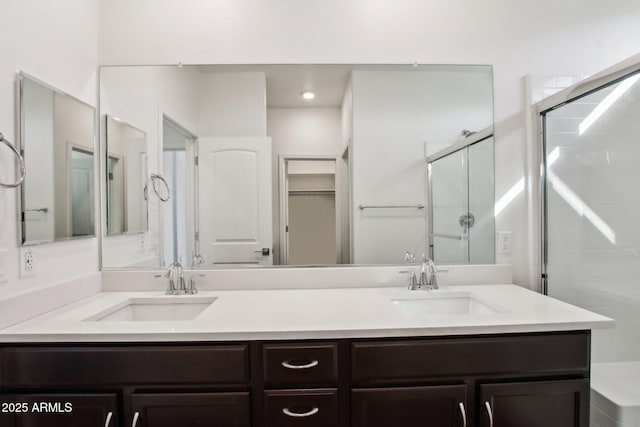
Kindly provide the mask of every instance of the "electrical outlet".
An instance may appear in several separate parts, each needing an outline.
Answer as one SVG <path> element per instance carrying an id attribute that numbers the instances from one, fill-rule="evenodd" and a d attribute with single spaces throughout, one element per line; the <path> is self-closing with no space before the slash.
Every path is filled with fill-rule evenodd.
<path id="1" fill-rule="evenodd" d="M 36 276 L 36 258 L 33 250 L 29 248 L 21 249 L 20 256 L 20 261 L 21 265 L 20 272 L 20 276 L 23 277 Z"/>
<path id="2" fill-rule="evenodd" d="M 499 231 L 498 234 L 498 254 L 512 254 L 512 231 Z"/>
<path id="3" fill-rule="evenodd" d="M 0 248 L 0 284 L 4 283 L 4 282 L 8 281 L 8 266 L 7 261 L 8 255 L 8 251 L 6 248 L 2 248 L 1 250 Z"/>

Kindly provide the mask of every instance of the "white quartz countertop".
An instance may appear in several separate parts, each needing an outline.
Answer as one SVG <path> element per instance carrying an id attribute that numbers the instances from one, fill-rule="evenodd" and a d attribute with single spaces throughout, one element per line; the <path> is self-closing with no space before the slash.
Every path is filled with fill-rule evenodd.
<path id="1" fill-rule="evenodd" d="M 288 290 L 232 290 L 200 292 L 197 296 L 216 300 L 193 320 L 169 321 L 103 321 L 87 320 L 116 306 L 124 306 L 133 298 L 165 298 L 169 301 L 193 296 L 165 296 L 163 292 L 104 292 L 7 328 L 0 331 L 0 342 L 139 342 L 269 340 L 296 339 L 430 336 L 488 334 L 581 330 L 613 327 L 613 320 L 514 285 L 474 285 L 445 287 L 435 291 L 411 291 L 401 288 L 359 288 Z M 456 298 L 465 295 L 490 307 L 496 311 L 470 314 L 436 314 L 422 313 L 407 315 L 394 304 L 393 299 Z"/>

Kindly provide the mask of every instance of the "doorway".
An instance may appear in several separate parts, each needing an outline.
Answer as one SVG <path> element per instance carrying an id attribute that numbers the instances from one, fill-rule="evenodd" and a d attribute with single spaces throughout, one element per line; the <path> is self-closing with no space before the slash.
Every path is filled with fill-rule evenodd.
<path id="1" fill-rule="evenodd" d="M 339 215 L 339 202 L 337 198 L 339 185 L 336 168 L 338 164 L 335 157 L 319 157 L 311 158 L 281 157 L 280 199 L 281 203 L 281 261 L 283 265 L 317 265 L 336 264 L 340 262 Z"/>
<path id="2" fill-rule="evenodd" d="M 70 211 L 71 209 L 70 222 L 71 236 L 75 237 L 86 236 L 91 236 L 95 234 L 93 197 L 94 191 L 94 154 L 89 150 L 72 146 L 70 150 L 71 176 L 70 177 Z"/>
<path id="3" fill-rule="evenodd" d="M 196 160 L 196 147 L 197 137 L 174 120 L 163 114 L 162 151 L 162 165 L 163 175 L 167 183 L 171 197 L 162 207 L 162 265 L 165 266 L 177 261 L 185 265 L 191 262 L 197 252 L 196 232 L 194 228 L 197 222 L 195 218 L 196 214 L 195 202 L 196 180 L 195 176 Z"/>

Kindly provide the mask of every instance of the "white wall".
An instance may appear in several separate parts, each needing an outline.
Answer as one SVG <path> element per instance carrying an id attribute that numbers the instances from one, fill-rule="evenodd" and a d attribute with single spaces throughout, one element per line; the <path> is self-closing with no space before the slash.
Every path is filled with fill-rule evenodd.
<path id="1" fill-rule="evenodd" d="M 22 70 L 43 81 L 92 105 L 96 106 L 98 18 L 98 0 L 66 0 L 55 2 L 40 0 L 4 1 L 0 7 L 0 14 L 4 17 L 2 29 L 4 36 L 0 38 L 0 50 L 2 57 L 0 64 L 0 130 L 11 142 L 16 142 L 14 85 L 17 71 Z M 37 263 L 35 277 L 19 279 L 19 253 L 17 231 L 16 190 L 0 189 L 0 250 L 7 248 L 5 263 L 7 282 L 1 285 L 6 292 L 11 288 L 35 287 L 69 278 L 82 276 L 98 270 L 98 251 L 97 238 L 44 245 L 33 248 Z M 3 155 L 0 159 L 0 169 L 8 168 L 14 162 L 10 157 Z"/>
<path id="2" fill-rule="evenodd" d="M 622 0 L 604 3 L 598 0 L 586 0 L 510 2 L 502 0 L 442 2 L 435 0 L 398 0 L 392 3 L 366 0 L 307 0 L 275 0 L 267 2 L 213 2 L 209 0 L 192 0 L 187 7 L 179 0 L 100 0 L 100 61 L 104 64 L 219 63 L 381 63 L 468 63 L 494 65 L 496 142 L 496 199 L 500 197 L 522 179 L 526 161 L 524 104 L 522 77 L 526 75 L 582 75 L 594 73 L 637 52 L 640 35 L 640 4 L 635 0 Z M 498 262 L 513 262 L 515 281 L 523 285 L 532 283 L 538 272 L 529 269 L 529 250 L 526 239 L 528 218 L 531 217 L 525 194 L 520 194 L 497 217 L 497 230 L 513 230 L 513 255 L 499 257 Z M 50 17 L 39 10 L 38 16 Z"/>
<path id="3" fill-rule="evenodd" d="M 267 127 L 266 104 L 266 78 L 264 72 L 210 73 L 204 72 L 199 75 L 200 87 L 200 109 L 198 125 L 198 132 L 201 137 L 232 137 L 265 136 Z"/>
<path id="4" fill-rule="evenodd" d="M 339 108 L 268 108 L 267 113 L 267 133 L 272 139 L 272 192 L 274 212 L 273 221 L 274 263 L 278 264 L 280 260 L 280 214 L 279 177 L 279 156 L 284 155 L 292 156 L 301 155 L 338 156 L 341 152 L 341 112 Z"/>

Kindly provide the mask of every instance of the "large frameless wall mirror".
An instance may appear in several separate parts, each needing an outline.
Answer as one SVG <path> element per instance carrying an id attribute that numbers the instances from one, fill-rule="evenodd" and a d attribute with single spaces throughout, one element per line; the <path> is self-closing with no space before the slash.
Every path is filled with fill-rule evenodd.
<path id="1" fill-rule="evenodd" d="M 28 245 L 95 236 L 95 194 L 94 177 L 95 109 L 88 105 L 24 73 L 18 75 L 19 90 L 20 140 L 27 172 L 21 192 L 21 244 Z"/>
<path id="2" fill-rule="evenodd" d="M 147 209 L 148 191 L 147 175 L 148 171 L 147 148 L 146 133 L 129 124 L 110 115 L 104 117 L 106 133 L 105 137 L 106 147 L 106 215 L 107 235 L 111 236 L 119 234 L 147 232 L 148 227 Z"/>
<path id="3" fill-rule="evenodd" d="M 218 267 L 289 265 L 398 264 L 405 253 L 428 254 L 427 157 L 465 139 L 466 131 L 476 132 L 493 126 L 493 87 L 491 66 L 463 65 L 188 65 L 183 66 L 107 66 L 100 69 L 100 113 L 117 117 L 146 132 L 148 143 L 149 175 L 163 175 L 172 196 L 166 203 L 149 192 L 148 232 L 138 236 L 124 236 L 116 243 L 104 238 L 102 268 L 163 267 L 176 260 L 187 266 Z M 492 162 L 486 164 L 486 173 L 493 178 Z"/>

